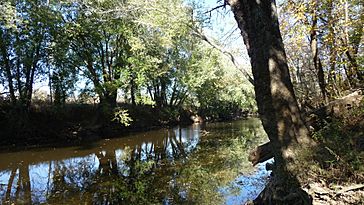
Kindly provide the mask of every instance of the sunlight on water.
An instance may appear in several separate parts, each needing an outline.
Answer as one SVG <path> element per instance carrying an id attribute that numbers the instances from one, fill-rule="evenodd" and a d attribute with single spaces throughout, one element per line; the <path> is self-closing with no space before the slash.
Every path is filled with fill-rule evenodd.
<path id="1" fill-rule="evenodd" d="M 177 127 L 173 129 L 164 129 L 135 134 L 120 138 L 102 140 L 98 142 L 79 147 L 52 148 L 0 154 L 0 201 L 4 203 L 29 204 L 29 203 L 68 204 L 90 203 L 101 204 L 141 204 L 145 203 L 166 204 L 194 203 L 201 204 L 241 204 L 256 197 L 263 188 L 269 173 L 264 169 L 265 165 L 261 164 L 254 169 L 247 160 L 248 150 L 267 140 L 259 120 L 255 119 L 227 123 L 195 124 L 188 127 Z"/>

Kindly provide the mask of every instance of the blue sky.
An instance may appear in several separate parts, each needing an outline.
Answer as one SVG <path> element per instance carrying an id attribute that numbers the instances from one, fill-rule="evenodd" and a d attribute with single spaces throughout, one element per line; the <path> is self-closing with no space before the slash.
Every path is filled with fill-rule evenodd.
<path id="1" fill-rule="evenodd" d="M 221 43 L 226 50 L 234 53 L 237 60 L 243 67 L 248 66 L 249 62 L 246 60 L 250 58 L 248 58 L 245 47 L 235 20 L 228 6 L 225 8 L 220 8 L 213 11 L 209 14 L 206 14 L 207 17 L 210 16 L 210 20 L 211 26 L 207 28 L 204 28 L 205 35 L 212 39 L 216 40 Z M 204 10 L 208 11 L 222 4 L 223 0 L 206 0 L 202 1 L 196 1 L 196 2 L 205 6 Z M 34 86 L 34 91 L 39 90 L 49 92 L 48 81 L 38 82 Z M 4 90 L 2 85 L 0 85 L 0 93 Z M 80 85 L 81 87 L 84 85 Z"/>
<path id="2" fill-rule="evenodd" d="M 250 69 L 249 57 L 248 57 L 246 49 L 238 27 L 229 6 L 226 6 L 226 8 L 221 8 L 214 10 L 211 14 L 211 27 L 204 29 L 205 34 L 209 37 L 219 41 L 224 47 L 228 51 L 234 54 L 235 57 L 240 65 L 245 68 L 249 71 Z M 206 12 L 214 8 L 218 6 L 223 4 L 223 0 L 204 0 L 199 3 L 204 3 Z"/>

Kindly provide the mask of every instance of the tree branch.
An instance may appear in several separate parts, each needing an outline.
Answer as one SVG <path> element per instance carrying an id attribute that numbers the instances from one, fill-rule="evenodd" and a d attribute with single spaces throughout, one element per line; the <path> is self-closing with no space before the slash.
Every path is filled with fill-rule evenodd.
<path id="1" fill-rule="evenodd" d="M 248 159 L 253 165 L 254 166 L 259 163 L 261 163 L 270 159 L 273 157 L 274 157 L 272 149 L 271 144 L 272 143 L 268 142 L 264 144 L 257 147 L 253 150 L 250 153 Z"/>
<path id="2" fill-rule="evenodd" d="M 0 95 L 3 95 L 11 93 L 9 92 L 4 92 L 0 93 Z"/>
<path id="3" fill-rule="evenodd" d="M 213 11 L 223 7 L 226 7 L 227 3 L 226 5 L 226 1 L 224 4 L 217 6 L 205 12 L 204 13 L 204 14 L 211 13 Z"/>
<path id="4" fill-rule="evenodd" d="M 214 43 L 210 40 L 207 38 L 208 37 L 196 29 L 194 28 L 191 29 L 195 32 L 193 34 L 203 40 L 211 46 L 216 49 L 223 54 L 228 57 L 233 64 L 248 80 L 251 84 L 254 84 L 254 81 L 250 74 L 246 71 L 241 68 L 238 64 L 233 54 L 220 47 L 220 46 Z"/>

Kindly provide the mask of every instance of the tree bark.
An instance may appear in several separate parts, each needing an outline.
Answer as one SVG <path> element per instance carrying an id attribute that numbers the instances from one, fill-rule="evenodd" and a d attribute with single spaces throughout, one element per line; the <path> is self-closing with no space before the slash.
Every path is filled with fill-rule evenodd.
<path id="1" fill-rule="evenodd" d="M 110 110 L 116 107 L 117 103 L 116 101 L 117 97 L 117 89 L 111 89 L 107 91 L 106 91 L 103 93 L 101 98 L 100 99 L 100 103 L 101 107 L 103 107 L 107 109 L 107 110 L 104 111 Z"/>
<path id="2" fill-rule="evenodd" d="M 13 78 L 11 70 L 11 66 L 8 54 L 4 40 L 1 40 L 0 43 L 1 54 L 4 62 L 5 72 L 6 70 L 6 76 L 8 83 L 10 96 L 11 102 L 14 106 L 16 104 L 16 100 L 15 91 L 13 84 Z M 2 35 L 0 35 L 2 37 L 4 36 Z M 1 34 L 2 34 L 2 32 L 0 33 Z"/>
<path id="3" fill-rule="evenodd" d="M 318 81 L 322 96 L 324 101 L 327 103 L 328 101 L 326 93 L 326 85 L 325 81 L 323 68 L 321 62 L 321 61 L 318 55 L 318 48 L 317 29 L 317 20 L 318 22 L 317 15 L 317 6 L 318 2 L 317 0 L 313 3 L 315 3 L 315 7 L 313 12 L 312 15 L 313 20 L 312 21 L 311 31 L 310 38 L 310 43 L 315 70 L 317 73 Z"/>
<path id="4" fill-rule="evenodd" d="M 263 126 L 269 138 L 275 160 L 274 177 L 279 180 L 280 186 L 285 188 L 285 192 L 288 192 L 292 186 L 295 190 L 299 186 L 299 182 L 296 178 L 297 172 L 294 166 L 297 162 L 301 150 L 306 149 L 313 143 L 309 136 L 309 132 L 302 119 L 290 78 L 286 56 L 280 31 L 278 22 L 277 9 L 274 0 L 262 0 L 258 1 L 244 0 L 227 0 L 226 3 L 230 6 L 239 27 L 249 54 L 251 61 L 255 92 L 258 109 Z"/>
<path id="5" fill-rule="evenodd" d="M 130 86 L 130 92 L 132 105 L 136 105 L 136 97 L 135 97 L 136 83 L 134 82 L 134 78 L 133 75 L 131 75 Z"/>
<path id="6" fill-rule="evenodd" d="M 328 19 L 327 23 L 328 31 L 327 40 L 328 38 L 329 56 L 329 65 L 328 84 L 331 88 L 330 93 L 329 91 L 330 96 L 334 96 L 333 93 L 337 96 L 340 96 L 341 89 L 338 85 L 338 84 L 340 77 L 337 73 L 336 71 L 337 57 L 338 50 L 337 49 L 337 44 L 335 36 L 336 36 L 335 22 L 334 13 L 332 12 L 336 12 L 333 10 L 335 5 L 333 0 L 329 0 L 328 3 L 327 7 Z M 355 80 L 353 76 L 353 73 L 349 72 L 348 79 L 350 83 L 350 85 L 355 85 Z"/>
<path id="7" fill-rule="evenodd" d="M 359 69 L 359 66 L 355 58 L 353 58 L 349 50 L 348 49 L 345 53 L 349 61 L 349 69 L 351 74 L 355 73 L 357 77 L 357 81 L 358 80 L 360 85 L 363 85 L 364 83 L 364 79 L 363 75 Z M 354 87 L 361 87 L 356 85 L 358 84 L 354 84 Z"/>
<path id="8" fill-rule="evenodd" d="M 356 55 L 357 56 L 359 49 L 361 40 L 364 33 L 363 29 L 362 29 L 364 21 L 364 16 L 363 9 L 361 9 L 361 13 L 357 22 L 352 25 L 353 29 L 352 35 L 353 36 L 349 37 L 349 21 L 353 22 L 352 21 L 349 16 L 349 10 L 348 1 L 346 0 L 345 3 L 345 35 L 344 42 L 346 46 L 346 50 L 347 49 L 345 53 L 349 62 L 348 63 L 348 69 L 350 74 L 355 73 L 360 87 L 364 84 L 364 75 L 363 71 L 359 69 L 360 67 L 358 64 Z M 364 4 L 362 1 L 359 5 L 363 8 Z"/>
<path id="9" fill-rule="evenodd" d="M 250 153 L 248 158 L 251 163 L 252 161 L 253 166 L 254 166 L 259 163 L 264 162 L 274 157 L 273 155 L 271 146 L 269 142 L 259 146 L 252 151 Z"/>
<path id="10" fill-rule="evenodd" d="M 101 107 L 105 106 L 108 108 L 112 108 L 116 107 L 117 92 L 117 88 L 113 87 L 108 88 L 104 88 L 104 86 L 102 86 L 92 62 L 92 57 L 89 56 L 86 63 L 87 63 L 87 68 L 91 75 L 91 78 L 95 88 L 95 92 L 99 95 L 100 103 Z"/>

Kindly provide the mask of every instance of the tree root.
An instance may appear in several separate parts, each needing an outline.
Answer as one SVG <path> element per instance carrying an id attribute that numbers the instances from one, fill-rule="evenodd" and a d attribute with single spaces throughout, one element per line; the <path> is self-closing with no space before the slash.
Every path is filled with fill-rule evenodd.
<path id="1" fill-rule="evenodd" d="M 292 204 L 297 205 L 308 205 L 312 204 L 312 197 L 309 196 L 305 191 L 298 187 L 296 188 L 292 188 L 288 191 L 283 187 L 279 184 L 273 181 L 270 181 L 265 188 L 253 202 L 252 204 L 259 205 L 288 205 Z"/>

